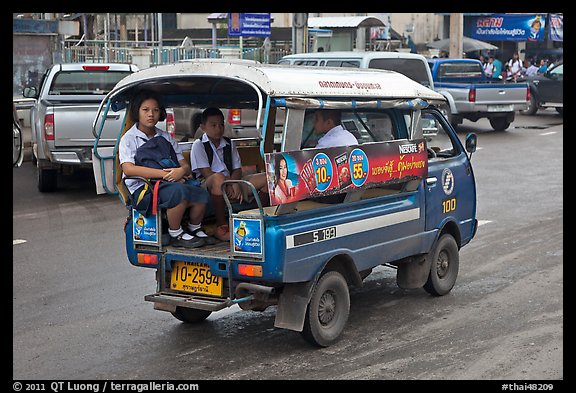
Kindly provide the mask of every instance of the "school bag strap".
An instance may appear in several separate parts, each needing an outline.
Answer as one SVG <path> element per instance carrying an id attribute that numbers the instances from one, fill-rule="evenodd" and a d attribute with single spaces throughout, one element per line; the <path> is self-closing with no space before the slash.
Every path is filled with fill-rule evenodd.
<path id="1" fill-rule="evenodd" d="M 156 182 L 153 189 L 152 210 L 152 215 L 156 215 L 157 214 L 158 194 L 159 186 L 162 180 L 160 179 L 156 181 Z"/>
<path id="2" fill-rule="evenodd" d="M 224 136 L 222 137 L 227 143 L 224 149 L 224 163 L 231 175 L 233 170 L 232 159 L 232 143 L 230 138 Z M 211 167 L 213 160 L 213 151 L 209 139 L 208 141 L 203 142 L 204 148 L 206 152 L 209 164 Z"/>

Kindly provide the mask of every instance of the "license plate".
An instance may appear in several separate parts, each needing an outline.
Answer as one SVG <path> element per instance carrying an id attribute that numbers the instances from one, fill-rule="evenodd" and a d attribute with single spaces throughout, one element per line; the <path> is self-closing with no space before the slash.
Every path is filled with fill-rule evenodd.
<path id="1" fill-rule="evenodd" d="M 488 108 L 488 112 L 510 112 L 514 111 L 514 106 L 512 105 L 489 105 Z"/>
<path id="2" fill-rule="evenodd" d="M 222 296 L 223 281 L 221 277 L 212 275 L 208 266 L 204 264 L 194 262 L 176 261 L 172 264 L 171 289 L 181 291 L 192 293 L 218 296 Z"/>

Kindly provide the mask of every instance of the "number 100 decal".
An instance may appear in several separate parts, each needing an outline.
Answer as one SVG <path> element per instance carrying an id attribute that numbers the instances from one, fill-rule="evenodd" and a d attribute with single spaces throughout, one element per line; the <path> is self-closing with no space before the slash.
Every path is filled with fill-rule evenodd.
<path id="1" fill-rule="evenodd" d="M 361 186 L 366 182 L 368 175 L 369 169 L 369 165 L 368 158 L 364 151 L 360 149 L 356 148 L 350 154 L 349 159 L 349 163 L 352 183 L 357 187 Z"/>
<path id="2" fill-rule="evenodd" d="M 324 153 L 317 153 L 312 160 L 314 172 L 316 180 L 316 189 L 321 192 L 326 190 L 330 185 L 333 175 L 333 170 L 332 163 L 329 157 Z"/>

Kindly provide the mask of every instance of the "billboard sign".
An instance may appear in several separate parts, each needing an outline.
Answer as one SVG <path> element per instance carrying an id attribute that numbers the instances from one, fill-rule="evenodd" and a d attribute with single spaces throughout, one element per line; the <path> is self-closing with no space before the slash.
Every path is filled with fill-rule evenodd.
<path id="1" fill-rule="evenodd" d="M 248 36 L 259 37 L 267 37 L 271 35 L 270 24 L 270 13 L 228 13 L 228 35 L 232 37 Z"/>

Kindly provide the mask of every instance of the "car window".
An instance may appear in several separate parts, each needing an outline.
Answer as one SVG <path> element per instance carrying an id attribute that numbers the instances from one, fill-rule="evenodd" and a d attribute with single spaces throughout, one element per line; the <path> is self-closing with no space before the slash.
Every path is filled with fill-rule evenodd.
<path id="1" fill-rule="evenodd" d="M 563 76 L 563 64 L 561 64 L 553 68 L 550 72 L 550 74 L 554 74 L 559 76 Z"/>
<path id="2" fill-rule="evenodd" d="M 329 67 L 341 67 L 358 68 L 360 67 L 360 63 L 359 61 L 351 60 L 330 60 L 326 61 L 326 66 Z"/>
<path id="3" fill-rule="evenodd" d="M 317 66 L 318 62 L 315 60 L 296 60 L 294 63 L 294 65 L 314 66 Z"/>
<path id="4" fill-rule="evenodd" d="M 437 75 L 438 78 L 461 78 L 482 77 L 482 69 L 481 64 L 477 63 L 472 63 L 456 62 L 452 63 L 450 62 L 448 63 L 441 63 L 438 68 Z"/>
<path id="5" fill-rule="evenodd" d="M 422 128 L 422 133 L 426 141 L 428 149 L 433 151 L 438 159 L 451 157 L 456 155 L 458 151 L 455 147 L 453 142 L 440 119 L 441 115 L 435 112 L 429 112 L 423 111 L 421 117 L 420 124 Z M 428 155 L 432 155 L 431 151 Z"/>
<path id="6" fill-rule="evenodd" d="M 397 128 L 390 113 L 381 111 L 343 111 L 341 125 L 355 136 L 360 144 L 375 142 L 388 141 L 397 139 Z M 311 109 L 306 111 L 304 122 L 302 138 L 302 148 L 313 148 L 317 143 L 319 138 L 322 136 L 314 132 L 314 112 L 316 111 Z"/>
<path id="7" fill-rule="evenodd" d="M 50 87 L 49 94 L 54 95 L 99 94 L 106 94 L 123 78 L 131 74 L 129 71 L 62 71 L 55 76 Z"/>
<path id="8" fill-rule="evenodd" d="M 371 68 L 395 71 L 400 73 L 425 86 L 429 86 L 430 84 L 429 75 L 427 69 L 427 63 L 418 59 L 387 59 L 379 58 L 370 60 L 368 67 Z"/>

